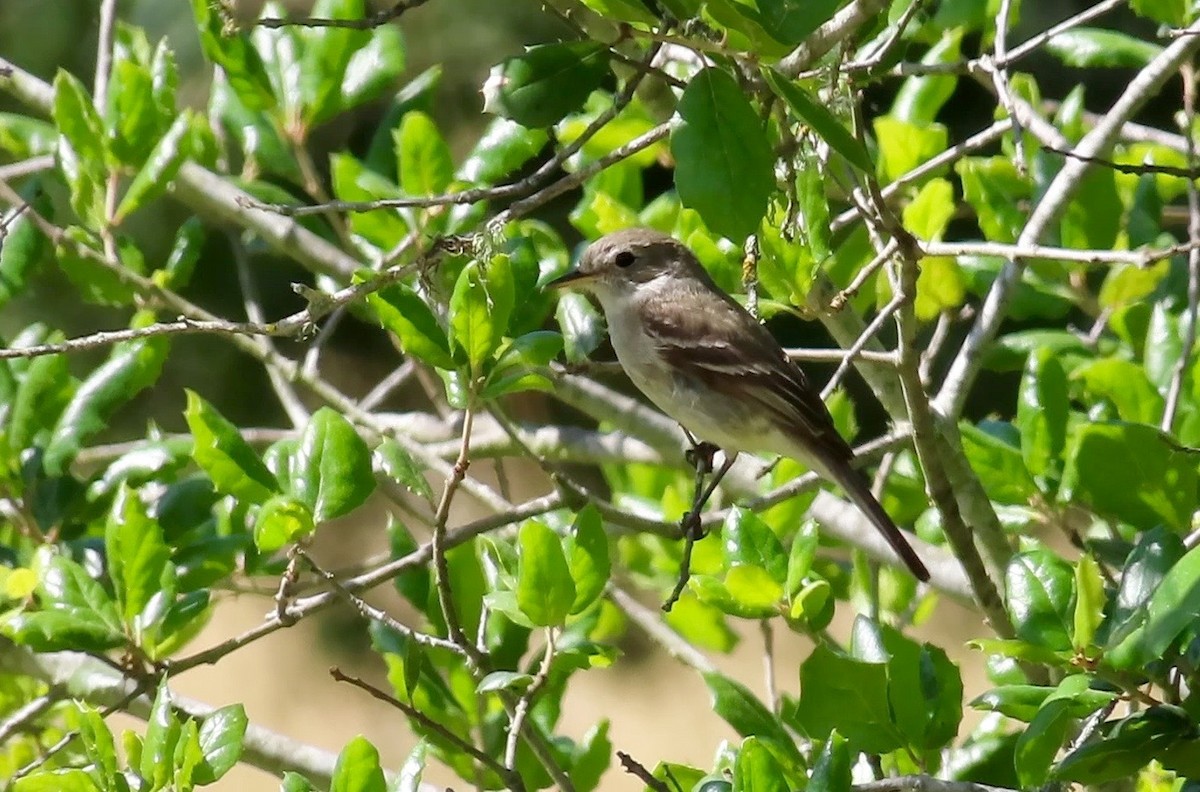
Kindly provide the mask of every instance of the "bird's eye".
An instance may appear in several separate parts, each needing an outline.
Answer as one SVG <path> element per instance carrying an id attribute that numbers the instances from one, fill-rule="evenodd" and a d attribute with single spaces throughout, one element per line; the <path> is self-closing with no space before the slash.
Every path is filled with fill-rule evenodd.
<path id="1" fill-rule="evenodd" d="M 615 265 L 621 268 L 626 268 L 633 264 L 636 259 L 636 257 L 634 253 L 630 251 L 620 251 L 615 258 Z"/>

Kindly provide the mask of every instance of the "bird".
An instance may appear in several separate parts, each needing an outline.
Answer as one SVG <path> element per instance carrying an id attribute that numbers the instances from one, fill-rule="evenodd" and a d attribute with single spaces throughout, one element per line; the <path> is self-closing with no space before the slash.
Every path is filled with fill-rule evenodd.
<path id="1" fill-rule="evenodd" d="M 768 453 L 796 459 L 838 485 L 869 520 L 916 578 L 927 582 L 930 573 L 907 539 L 873 494 L 866 476 L 854 465 L 854 451 L 837 430 L 826 406 L 799 366 L 791 360 L 772 334 L 738 302 L 718 287 L 690 249 L 671 236 L 648 228 L 635 227 L 610 233 L 589 244 L 574 268 L 547 285 L 554 289 L 577 289 L 592 295 L 602 308 L 617 359 L 633 383 L 650 401 L 697 439 L 722 449 L 726 455 L 725 471 L 739 452 Z"/>

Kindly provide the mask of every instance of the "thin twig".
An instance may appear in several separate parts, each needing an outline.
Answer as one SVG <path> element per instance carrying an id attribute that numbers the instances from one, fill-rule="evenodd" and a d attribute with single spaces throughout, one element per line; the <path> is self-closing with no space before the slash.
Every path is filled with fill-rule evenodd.
<path id="1" fill-rule="evenodd" d="M 1005 111 L 1012 120 L 1013 145 L 1014 151 L 1014 164 L 1019 175 L 1025 176 L 1027 170 L 1022 127 L 1016 115 L 1005 62 L 1007 55 L 1007 34 L 1010 21 L 1011 0 L 1001 0 L 995 20 L 994 58 L 988 64 L 997 92 Z"/>
<path id="2" fill-rule="evenodd" d="M 526 720 L 534 699 L 544 686 L 548 680 L 555 651 L 555 641 L 554 628 L 548 627 L 545 631 L 546 643 L 539 669 L 533 680 L 518 700 L 513 712 L 507 737 L 504 758 L 504 764 L 515 771 L 517 755 L 518 738 L 524 729 Z"/>
<path id="3" fill-rule="evenodd" d="M 626 772 L 635 776 L 654 792 L 674 792 L 667 784 L 654 776 L 650 771 L 623 751 L 617 751 L 616 754 Z"/>
<path id="4" fill-rule="evenodd" d="M 268 28 L 298 27 L 331 28 L 338 28 L 358 30 L 368 30 L 380 27 L 398 18 L 406 12 L 425 4 L 429 0 L 399 0 L 392 7 L 360 19 L 346 19 L 303 17 L 291 19 L 268 17 L 257 20 L 254 24 L 259 27 Z"/>
<path id="5" fill-rule="evenodd" d="M 858 355 L 867 344 L 871 342 L 884 325 L 901 306 L 905 297 L 898 293 L 877 314 L 847 351 L 846 355 L 833 374 L 821 393 L 822 400 L 826 400 L 836 389 Z"/>
<path id="6" fill-rule="evenodd" d="M 108 89 L 111 78 L 118 0 L 102 0 L 100 7 L 97 52 L 93 94 L 95 107 L 102 116 L 106 113 L 108 98 Z"/>

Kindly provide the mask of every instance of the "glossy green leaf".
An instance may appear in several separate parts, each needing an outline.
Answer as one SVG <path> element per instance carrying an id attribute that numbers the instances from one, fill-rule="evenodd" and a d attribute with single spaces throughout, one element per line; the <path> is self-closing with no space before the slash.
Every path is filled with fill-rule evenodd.
<path id="1" fill-rule="evenodd" d="M 1142 299 L 1153 292 L 1169 271 L 1169 262 L 1162 261 L 1146 267 L 1130 264 L 1118 264 L 1111 268 L 1107 274 L 1098 294 L 1098 299 L 1101 306 L 1111 309 L 1119 308 Z"/>
<path id="2" fill-rule="evenodd" d="M 436 367 L 450 369 L 454 367 L 446 334 L 431 310 L 422 298 L 408 286 L 402 283 L 396 283 L 368 296 L 368 303 L 374 311 L 381 325 L 396 336 L 404 352 Z"/>
<path id="3" fill-rule="evenodd" d="M 165 787 L 170 772 L 173 767 L 173 759 L 181 734 L 180 722 L 173 715 L 173 698 L 164 675 L 158 686 L 157 692 L 147 719 L 147 725 L 139 765 L 140 775 L 159 788 Z"/>
<path id="4" fill-rule="evenodd" d="M 577 751 L 574 765 L 570 768 L 569 775 L 577 792 L 591 792 L 597 788 L 604 773 L 611 763 L 613 746 L 609 734 L 609 721 L 605 719 L 589 729 Z"/>
<path id="5" fill-rule="evenodd" d="M 696 210 L 710 229 L 738 243 L 756 230 L 766 211 L 768 199 L 775 189 L 774 157 L 760 121 L 741 88 L 726 71 L 709 67 L 693 77 L 680 100 L 677 110 L 680 122 L 671 135 L 671 150 L 676 160 L 675 183 L 682 205 Z"/>
<path id="6" fill-rule="evenodd" d="M 1064 757 L 1053 769 L 1052 778 L 1077 781 L 1089 788 L 1097 788 L 1114 781 L 1123 781 L 1135 776 L 1152 759 L 1157 759 L 1164 768 L 1175 771 L 1180 777 L 1194 778 L 1200 770 L 1200 741 L 1195 738 L 1195 721 L 1184 709 L 1171 706 L 1155 706 L 1101 726 L 1102 738 L 1081 746 Z"/>
<path id="7" fill-rule="evenodd" d="M 804 765 L 793 740 L 788 734 L 778 718 L 770 712 L 752 692 L 737 682 L 717 672 L 707 672 L 702 675 L 711 695 L 714 712 L 731 726 L 736 732 L 744 737 L 754 737 L 769 747 L 775 755 L 790 770 Z"/>
<path id="8" fill-rule="evenodd" d="M 404 72 L 406 64 L 404 36 L 396 25 L 384 25 L 371 31 L 370 39 L 366 45 L 354 49 L 344 71 L 341 88 L 341 108 L 349 109 L 384 95 Z"/>
<path id="9" fill-rule="evenodd" d="M 914 307 L 917 318 L 922 321 L 932 321 L 944 312 L 958 308 L 964 302 L 965 292 L 965 278 L 956 260 L 950 257 L 929 256 L 922 259 L 917 285 L 917 292 Z"/>
<path id="10" fill-rule="evenodd" d="M 493 68 L 484 87 L 484 111 L 498 114 L 530 128 L 548 127 L 582 106 L 590 94 L 611 80 L 607 46 L 597 42 L 578 41 L 546 44 L 528 48 L 524 54 L 506 59 Z"/>
<path id="11" fill-rule="evenodd" d="M 1070 631 L 1072 627 L 1074 598 L 1073 583 L 1074 574 L 1071 566 L 1059 556 L 1043 549 L 1015 554 L 1007 566 L 1005 586 L 1006 606 L 1012 618 L 1019 639 L 1054 650 L 1065 650 L 1071 647 Z"/>
<path id="12" fill-rule="evenodd" d="M 102 305 L 125 306 L 134 302 L 134 290 L 118 270 L 101 263 L 101 254 L 96 250 L 94 237 L 82 228 L 73 226 L 66 230 L 55 249 L 58 266 L 86 301 Z M 128 260 L 122 254 L 122 263 L 137 272 L 142 272 L 140 253 L 135 249 L 127 250 L 121 249 L 121 253 L 129 253 Z"/>
<path id="13" fill-rule="evenodd" d="M 160 271 L 154 273 L 154 280 L 162 287 L 178 291 L 188 285 L 201 254 L 206 237 L 204 225 L 198 217 L 191 217 L 181 225 L 176 235 L 175 241 L 165 263 Z"/>
<path id="14" fill-rule="evenodd" d="M 1143 657 L 1147 662 L 1162 657 L 1166 650 L 1186 628 L 1193 624 L 1200 609 L 1200 548 L 1194 548 L 1172 566 L 1160 583 L 1149 601 L 1142 646 Z"/>
<path id="15" fill-rule="evenodd" d="M 559 298 L 556 309 L 556 318 L 563 335 L 565 357 L 570 362 L 576 363 L 584 361 L 605 339 L 605 326 L 603 316 L 588 300 L 584 295 L 576 293 L 567 293 Z"/>
<path id="16" fill-rule="evenodd" d="M 1019 387 L 1016 424 L 1021 436 L 1021 453 L 1027 470 L 1035 476 L 1043 476 L 1058 470 L 1066 440 L 1069 400 L 1066 375 L 1058 356 L 1049 348 L 1043 347 L 1034 351 L 1028 358 Z"/>
<path id="17" fill-rule="evenodd" d="M 35 651 L 103 651 L 122 645 L 125 640 L 119 610 L 102 587 L 78 564 L 64 556 L 52 556 L 39 568 L 38 591 L 42 610 L 13 613 L 0 622 L 6 635 Z"/>
<path id="18" fill-rule="evenodd" d="M 341 751 L 336 762 L 330 787 L 330 792 L 387 792 L 387 783 L 380 762 L 378 751 L 366 738 L 357 735 Z"/>
<path id="19" fill-rule="evenodd" d="M 472 261 L 463 269 L 458 278 L 450 302 L 451 347 L 461 350 L 473 373 L 480 372 L 483 364 L 495 349 L 503 331 L 499 329 L 491 311 L 491 297 L 488 284 L 483 274 L 483 269 L 479 262 Z"/>
<path id="20" fill-rule="evenodd" d="M 75 392 L 56 424 L 45 453 L 44 462 L 47 471 L 53 475 L 63 474 L 88 438 L 107 428 L 109 419 L 118 408 L 157 380 L 166 358 L 169 343 L 165 335 L 128 342 L 115 347 L 106 362 L 93 371 Z"/>
<path id="21" fill-rule="evenodd" d="M 812 98 L 804 89 L 772 69 L 764 69 L 763 73 L 772 89 L 780 96 L 796 116 L 807 124 L 838 153 L 844 157 L 852 164 L 868 173 L 874 171 L 874 164 L 862 144 L 825 105 Z"/>
<path id="22" fill-rule="evenodd" d="M 765 570 L 776 583 L 783 584 L 788 577 L 788 555 L 772 530 L 762 519 L 752 512 L 735 507 L 726 519 L 721 534 L 725 547 L 726 554 L 731 564 L 751 564 Z"/>
<path id="23" fill-rule="evenodd" d="M 1149 323 L 1146 329 L 1143 356 L 1143 364 L 1147 377 L 1160 393 L 1167 393 L 1182 352 L 1183 334 L 1178 318 L 1170 312 L 1165 301 L 1156 301 L 1150 313 Z"/>
<path id="24" fill-rule="evenodd" d="M 101 792 L 101 788 L 88 772 L 78 769 L 52 769 L 34 772 L 14 780 L 11 789 L 15 792 Z"/>
<path id="25" fill-rule="evenodd" d="M 1020 449 L 979 428 L 963 422 L 960 427 L 964 452 L 973 469 L 979 477 L 989 497 L 996 502 L 1009 504 L 1026 504 L 1038 492 L 1036 484 L 1025 466 Z"/>
<path id="26" fill-rule="evenodd" d="M 399 127 L 394 133 L 397 160 L 399 164 L 399 184 L 406 194 L 416 196 L 426 196 L 440 194 L 446 191 L 453 178 L 454 168 L 450 150 L 432 118 L 419 111 L 411 111 L 405 115 Z"/>
<path id="27" fill-rule="evenodd" d="M 376 486 L 371 461 L 371 452 L 354 427 L 340 414 L 328 407 L 323 407 L 314 414 L 305 428 L 292 463 L 291 492 L 298 500 L 308 506 L 315 521 L 319 523 L 345 515 L 365 502 Z"/>
<path id="28" fill-rule="evenodd" d="M 536 626 L 561 626 L 575 603 L 576 591 L 568 562 L 563 551 L 562 541 L 554 531 L 540 521 L 530 520 L 521 525 L 518 538 L 519 556 L 518 579 L 516 593 L 518 607 Z"/>
<path id="29" fill-rule="evenodd" d="M 193 459 L 208 475 L 218 491 L 252 503 L 261 503 L 280 490 L 278 483 L 263 462 L 241 436 L 237 426 L 218 413 L 215 408 L 193 391 L 188 390 L 185 417 L 194 440 Z"/>
<path id="30" fill-rule="evenodd" d="M 203 758 L 196 770 L 194 778 L 197 784 L 210 784 L 220 780 L 239 760 L 242 754 L 244 737 L 248 724 L 248 719 L 242 704 L 232 704 L 216 710 L 205 717 L 199 731 L 199 742 Z"/>
<path id="31" fill-rule="evenodd" d="M 741 743 L 733 769 L 733 792 L 789 792 L 793 788 L 786 777 L 784 769 L 776 759 L 769 748 L 756 737 L 748 737 Z"/>
<path id="32" fill-rule="evenodd" d="M 1197 473 L 1195 460 L 1170 442 L 1153 426 L 1123 423 L 1085 424 L 1072 433 L 1065 456 L 1067 461 L 1059 498 L 1062 502 L 1080 501 L 1100 512 L 1146 530 L 1161 522 L 1180 530 L 1187 530 L 1197 505 Z"/>
<path id="33" fill-rule="evenodd" d="M 431 487 L 423 474 L 423 469 L 406 449 L 393 438 L 385 438 L 375 450 L 374 454 L 380 468 L 385 474 L 404 485 L 409 491 L 422 497 L 432 505 L 434 495 Z"/>
<path id="34" fill-rule="evenodd" d="M 59 134 L 56 159 L 70 190 L 72 207 L 78 216 L 93 227 L 98 227 L 104 221 L 104 193 L 108 159 L 102 122 L 86 90 L 77 78 L 60 69 L 55 77 L 52 116 Z"/>
<path id="35" fill-rule="evenodd" d="M 104 121 L 107 128 L 107 146 L 117 159 L 129 165 L 138 166 L 142 164 L 170 118 L 163 116 L 155 101 L 149 66 L 119 57 L 119 53 L 111 67 L 107 108 L 104 108 Z"/>
<path id="36" fill-rule="evenodd" d="M 1125 561 L 1111 617 L 1104 627 L 1106 644 L 1110 650 L 1144 624 L 1150 599 L 1158 590 L 1165 576 L 1184 555 L 1186 550 L 1181 537 L 1159 526 L 1142 534 Z M 1130 663 L 1139 662 L 1126 652 L 1106 658 L 1117 667 L 1125 667 L 1125 659 Z M 1135 639 L 1140 642 L 1140 633 Z"/>
<path id="37" fill-rule="evenodd" d="M 131 214 L 144 206 L 151 200 L 165 193 L 189 153 L 188 146 L 190 140 L 188 134 L 193 117 L 189 110 L 179 115 L 155 145 L 122 198 L 113 221 L 118 224 Z"/>
<path id="38" fill-rule="evenodd" d="M 834 730 L 824 742 L 821 752 L 817 758 L 807 788 L 811 792 L 850 792 L 852 781 L 852 756 L 846 738 Z"/>
<path id="39" fill-rule="evenodd" d="M 1044 703 L 1055 691 L 1056 687 L 1022 684 L 1000 685 L 980 695 L 970 702 L 970 706 L 980 710 L 1000 713 L 1007 717 L 1026 722 L 1030 722 Z M 1116 695 L 1115 693 L 1090 689 L 1075 694 L 1069 701 L 1069 712 L 1071 717 L 1082 718 L 1111 701 Z"/>
<path id="40" fill-rule="evenodd" d="M 763 569 L 750 565 L 741 565 L 739 573 L 732 578 L 737 590 L 736 594 L 727 587 L 725 580 L 711 575 L 693 573 L 688 582 L 688 586 L 703 603 L 714 606 L 727 614 L 749 619 L 764 619 L 776 615 L 778 603 L 783 589 L 777 585 Z"/>
<path id="41" fill-rule="evenodd" d="M 123 488 L 114 502 L 105 531 L 105 550 L 108 563 L 108 571 L 126 624 L 131 624 L 162 587 L 162 578 L 170 557 L 170 550 L 165 541 L 161 527 L 151 518 L 135 491 Z"/>
<path id="42" fill-rule="evenodd" d="M 1114 405 L 1120 418 L 1133 423 L 1157 423 L 1163 412 L 1163 399 L 1149 380 L 1142 367 L 1130 361 L 1114 358 L 1104 358 L 1080 366 L 1072 374 L 1072 378 L 1082 383 L 1088 395 L 1096 399 L 1106 399 Z"/>
<path id="43" fill-rule="evenodd" d="M 513 121 L 503 118 L 495 118 L 488 125 L 473 149 L 459 169 L 459 176 L 468 181 L 483 184 L 495 183 L 512 173 L 534 157 L 544 148 L 549 138 L 546 132 L 540 129 L 529 129 Z"/>
<path id="44" fill-rule="evenodd" d="M 812 567 L 819 541 L 819 534 L 816 524 L 809 519 L 802 523 L 795 536 L 789 553 L 785 583 L 785 591 L 789 597 L 794 596 L 801 588 Z"/>
<path id="45" fill-rule="evenodd" d="M 941 178 L 934 178 L 925 183 L 903 210 L 901 219 L 905 228 L 919 238 L 929 241 L 937 241 L 941 239 L 948 224 L 956 212 L 956 207 L 953 187 L 948 180 Z M 922 260 L 922 267 L 926 266 L 927 258 Z"/>
<path id="46" fill-rule="evenodd" d="M 821 643 L 800 666 L 800 697 L 796 711 L 796 721 L 813 739 L 827 739 L 835 729 L 845 735 L 854 749 L 878 753 L 886 753 L 902 745 L 903 741 L 892 720 L 888 695 L 886 665 L 857 660 L 837 654 Z"/>
<path id="47" fill-rule="evenodd" d="M 1087 690 L 1089 677 L 1083 673 L 1067 677 L 1047 699 L 1016 743 L 1015 760 L 1018 777 L 1023 788 L 1039 786 L 1047 780 L 1052 761 L 1067 737 L 1068 732 L 1075 720 L 1072 716 L 1072 699 Z"/>
<path id="48" fill-rule="evenodd" d="M 1142 68 L 1163 52 L 1162 47 L 1127 34 L 1113 30 L 1084 27 L 1077 27 L 1057 34 L 1046 43 L 1046 49 L 1068 66 L 1079 68 Z"/>
<path id="49" fill-rule="evenodd" d="M 344 109 L 342 90 L 344 76 L 355 52 L 365 48 L 373 35 L 373 31 L 341 27 L 310 27 L 301 29 L 299 37 L 302 43 L 302 58 L 297 65 L 303 99 L 305 121 L 312 126 L 331 118 Z M 367 14 L 364 0 L 319 0 L 312 6 L 312 15 L 317 17 L 360 21 Z"/>
<path id="50" fill-rule="evenodd" d="M 394 786 L 392 792 L 421 792 L 422 786 L 421 781 L 425 769 L 428 744 L 423 738 L 414 747 L 401 767 L 399 774 L 399 783 Z"/>
<path id="51" fill-rule="evenodd" d="M 14 210 L 0 215 L 0 223 L 6 232 L 0 245 L 0 309 L 14 297 L 24 292 L 30 274 L 43 263 L 51 249 L 48 241 L 26 210 Z M 49 210 L 50 202 L 48 196 L 39 193 L 33 200 L 30 208 L 44 217 Z"/>
<path id="52" fill-rule="evenodd" d="M 0 147 L 16 160 L 27 159 L 36 156 L 54 153 L 57 134 L 54 125 L 42 120 L 7 112 L 0 112 Z"/>
<path id="53" fill-rule="evenodd" d="M 312 511 L 308 505 L 285 495 L 274 495 L 266 500 L 259 509 L 254 524 L 254 542 L 262 553 L 271 553 L 290 543 L 311 535 L 315 529 L 315 522 Z"/>
<path id="54" fill-rule="evenodd" d="M 573 524 L 571 532 L 567 537 L 564 548 L 575 590 L 575 596 L 570 612 L 576 614 L 586 610 L 605 590 L 611 574 L 611 563 L 608 541 L 601 518 L 595 507 L 589 504 L 579 511 Z"/>

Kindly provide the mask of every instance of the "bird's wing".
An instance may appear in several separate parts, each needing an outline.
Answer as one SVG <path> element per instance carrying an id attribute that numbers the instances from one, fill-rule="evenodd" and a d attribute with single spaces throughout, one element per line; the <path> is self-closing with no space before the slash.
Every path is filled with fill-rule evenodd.
<path id="1" fill-rule="evenodd" d="M 644 312 L 647 332 L 654 338 L 657 351 L 667 363 L 731 399 L 753 399 L 777 418 L 781 426 L 789 428 L 802 446 L 846 461 L 852 457 L 852 450 L 836 430 L 828 410 L 799 367 L 791 360 L 769 331 L 733 300 L 722 294 L 723 299 L 703 300 L 704 309 L 686 313 L 650 309 Z"/>

